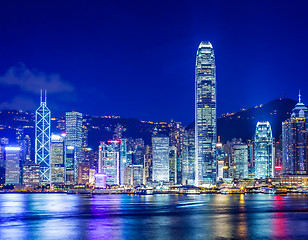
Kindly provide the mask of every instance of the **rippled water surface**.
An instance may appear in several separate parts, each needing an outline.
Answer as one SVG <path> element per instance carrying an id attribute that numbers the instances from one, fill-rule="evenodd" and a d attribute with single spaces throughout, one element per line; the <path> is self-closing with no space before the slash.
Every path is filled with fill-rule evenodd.
<path id="1" fill-rule="evenodd" d="M 289 195 L 285 196 L 273 195 L 201 195 L 197 196 L 167 195 L 140 196 L 130 195 L 98 195 L 90 197 L 78 195 L 54 194 L 0 194 L 0 239 L 145 239 L 157 239 L 161 240 L 170 239 L 308 239 L 308 196 L 300 195 Z"/>

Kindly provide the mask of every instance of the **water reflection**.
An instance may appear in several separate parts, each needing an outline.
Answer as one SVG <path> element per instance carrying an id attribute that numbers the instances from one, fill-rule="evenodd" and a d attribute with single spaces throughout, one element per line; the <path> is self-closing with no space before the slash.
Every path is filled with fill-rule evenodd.
<path id="1" fill-rule="evenodd" d="M 272 223 L 272 235 L 274 239 L 289 239 L 288 234 L 288 230 L 287 228 L 285 212 L 283 212 L 283 211 L 285 207 L 285 199 L 282 197 L 278 195 L 279 196 L 274 196 L 273 201 L 273 207 L 274 211 Z"/>
<path id="2" fill-rule="evenodd" d="M 160 239 L 291 239 L 300 239 L 308 235 L 308 196 L 245 195 L 201 195 L 197 196 L 169 195 L 140 196 L 128 195 L 99 195 L 91 197 L 86 197 L 77 195 L 55 194 L 0 194 L 0 239 Z"/>

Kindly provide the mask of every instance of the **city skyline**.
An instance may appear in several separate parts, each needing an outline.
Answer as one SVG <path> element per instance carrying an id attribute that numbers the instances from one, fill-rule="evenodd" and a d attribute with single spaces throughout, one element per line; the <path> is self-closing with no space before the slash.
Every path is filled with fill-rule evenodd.
<path id="1" fill-rule="evenodd" d="M 75 1 L 71 4 L 63 3 L 59 9 L 56 1 L 51 4 L 32 1 L 14 1 L 3 3 L 0 16 L 2 34 L 7 37 L 0 40 L 0 46 L 3 57 L 0 61 L 0 89 L 4 94 L 0 98 L 0 109 L 11 109 L 34 110 L 37 103 L 37 97 L 40 87 L 49 91 L 49 105 L 55 116 L 73 110 L 92 115 L 119 115 L 126 118 L 135 117 L 142 120 L 165 121 L 175 119 L 186 124 L 192 122 L 194 109 L 193 98 L 194 59 L 197 46 L 202 40 L 209 40 L 216 49 L 217 71 L 217 114 L 232 112 L 267 102 L 274 98 L 286 96 L 294 99 L 299 88 L 305 89 L 305 59 L 307 49 L 305 43 L 308 37 L 303 30 L 308 20 L 304 11 L 306 4 L 294 4 L 290 8 L 287 1 L 280 1 L 279 8 L 272 1 L 244 2 L 238 6 L 227 1 L 184 3 L 173 4 L 168 1 L 162 8 L 152 2 L 140 4 L 97 3 L 85 6 L 79 1 Z M 206 15 L 199 12 L 202 8 L 211 9 Z M 101 102 L 105 104 L 95 108 L 93 102 Z M 291 78 L 294 84 L 288 86 Z M 308 102 L 306 95 L 302 101 Z M 143 109 L 151 109 L 151 111 L 140 111 Z M 152 11 L 140 11 L 144 8 Z M 285 61 L 286 57 L 293 61 Z M 59 18 L 53 17 L 54 12 Z M 160 16 L 159 21 L 154 16 Z"/>
<path id="2" fill-rule="evenodd" d="M 308 234 L 308 155 L 308 92 L 306 59 L 308 54 L 308 14 L 308 2 L 280 0 L 237 0 L 149 1 L 53 0 L 11 0 L 0 2 L 0 163 L 0 239 L 7 239 L 212 239 L 306 239 Z"/>

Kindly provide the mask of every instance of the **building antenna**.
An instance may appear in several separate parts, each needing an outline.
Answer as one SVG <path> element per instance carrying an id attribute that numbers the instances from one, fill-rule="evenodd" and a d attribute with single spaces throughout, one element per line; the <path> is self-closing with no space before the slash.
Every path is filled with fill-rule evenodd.
<path id="1" fill-rule="evenodd" d="M 42 88 L 40 91 L 40 103 L 42 103 Z"/>
<path id="2" fill-rule="evenodd" d="M 301 103 L 301 99 L 300 88 L 299 90 L 299 96 L 298 94 L 299 99 L 299 103 Z"/>
<path id="3" fill-rule="evenodd" d="M 45 90 L 45 104 L 47 101 L 47 90 Z"/>

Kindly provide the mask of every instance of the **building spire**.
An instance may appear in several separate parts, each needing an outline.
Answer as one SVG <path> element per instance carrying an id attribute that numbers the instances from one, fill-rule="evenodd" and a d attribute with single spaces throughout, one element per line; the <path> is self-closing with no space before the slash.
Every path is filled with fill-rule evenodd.
<path id="1" fill-rule="evenodd" d="M 42 88 L 40 91 L 40 103 L 42 103 Z"/>
<path id="2" fill-rule="evenodd" d="M 299 96 L 298 94 L 299 99 L 299 103 L 301 103 L 301 98 L 300 89 L 299 91 Z"/>

